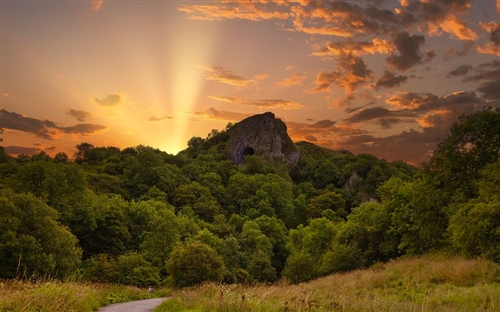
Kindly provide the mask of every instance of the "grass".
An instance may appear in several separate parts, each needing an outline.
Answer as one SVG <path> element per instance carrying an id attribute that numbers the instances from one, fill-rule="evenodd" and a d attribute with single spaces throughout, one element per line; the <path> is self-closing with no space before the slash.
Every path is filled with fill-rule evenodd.
<path id="1" fill-rule="evenodd" d="M 377 264 L 367 269 L 341 274 L 336 274 L 309 282 L 296 285 L 284 283 L 276 285 L 256 285 L 252 286 L 207 284 L 197 287 L 175 291 L 172 299 L 163 303 L 155 312 L 174 311 L 226 312 L 247 311 L 260 311 L 264 312 L 279 311 L 403 311 L 500 311 L 500 265 L 482 259 L 468 260 L 447 254 L 435 254 L 411 259 L 402 259 L 383 264 Z"/>
<path id="2" fill-rule="evenodd" d="M 39 281 L 35 283 L 18 280 L 0 280 L 0 311 L 37 311 L 41 312 L 66 311 L 79 311 L 77 312 L 95 311 L 99 308 L 109 304 L 137 300 L 166 295 L 165 291 L 156 291 L 153 295 L 148 293 L 146 289 L 140 289 L 135 287 L 101 284 L 77 282 L 63 282 L 48 279 Z"/>

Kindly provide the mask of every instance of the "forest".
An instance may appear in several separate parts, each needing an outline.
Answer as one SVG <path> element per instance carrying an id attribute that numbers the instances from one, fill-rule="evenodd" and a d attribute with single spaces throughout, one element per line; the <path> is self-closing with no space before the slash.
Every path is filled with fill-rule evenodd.
<path id="1" fill-rule="evenodd" d="M 10 156 L 0 148 L 0 278 L 34 278 L 46 276 L 63 279 L 75 275 L 88 281 L 143 286 L 170 285 L 174 287 L 185 287 L 208 281 L 228 283 L 271 283 L 281 280 L 298 283 L 339 272 L 344 272 L 405 256 L 414 256 L 442 250 L 471 258 L 480 257 L 500 262 L 500 159 L 500 109 L 488 108 L 474 114 L 460 117 L 439 143 L 427 162 L 415 167 L 401 161 L 389 162 L 368 154 L 355 155 L 347 151 L 334 151 L 306 142 L 295 143 L 300 155 L 299 163 L 290 169 L 279 159 L 271 159 L 259 154 L 247 155 L 242 166 L 232 164 L 225 150 L 231 123 L 223 130 L 213 130 L 206 138 L 194 137 L 188 143 L 188 148 L 175 156 L 143 145 L 122 149 L 115 147 L 99 147 L 83 142 L 76 146 L 77 152 L 71 157 L 61 152 L 52 157 L 43 152 L 33 155 Z"/>

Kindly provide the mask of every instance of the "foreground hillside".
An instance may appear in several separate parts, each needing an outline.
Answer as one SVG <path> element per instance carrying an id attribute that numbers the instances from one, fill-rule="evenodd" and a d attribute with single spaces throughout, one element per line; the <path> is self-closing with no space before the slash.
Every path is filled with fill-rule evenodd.
<path id="1" fill-rule="evenodd" d="M 367 269 L 332 275 L 308 282 L 294 285 L 287 284 L 246 286 L 210 284 L 175 292 L 172 298 L 154 311 L 329 311 L 498 311 L 500 307 L 500 298 L 498 294 L 500 290 L 500 266 L 488 260 L 468 260 L 447 254 L 433 254 L 416 258 L 395 260 L 384 264 L 380 263 Z"/>

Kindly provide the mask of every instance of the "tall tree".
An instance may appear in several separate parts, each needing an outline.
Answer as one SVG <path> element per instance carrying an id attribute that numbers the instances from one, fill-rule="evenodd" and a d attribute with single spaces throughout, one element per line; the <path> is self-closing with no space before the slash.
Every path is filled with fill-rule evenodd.
<path id="1" fill-rule="evenodd" d="M 0 243 L 0 277 L 7 278 L 29 276 L 33 274 L 48 274 L 61 277 L 67 276 L 75 271 L 81 262 L 82 251 L 77 245 L 77 239 L 68 229 L 57 222 L 58 213 L 38 198 L 31 194 L 17 194 L 7 190 L 0 190 L 0 197 Z"/>
<path id="2" fill-rule="evenodd" d="M 425 167 L 432 172 L 442 177 L 443 183 L 446 188 L 449 192 L 453 192 L 467 198 L 471 198 L 477 195 L 477 188 L 473 181 L 478 179 L 481 169 L 487 164 L 496 161 L 500 156 L 500 108 L 488 108 L 472 115 L 463 115 L 453 124 L 447 137 L 439 143 L 430 160 Z"/>

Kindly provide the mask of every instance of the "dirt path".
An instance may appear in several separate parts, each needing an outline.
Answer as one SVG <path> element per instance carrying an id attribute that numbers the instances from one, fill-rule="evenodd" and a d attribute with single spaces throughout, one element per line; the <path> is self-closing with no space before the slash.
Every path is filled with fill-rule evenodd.
<path id="1" fill-rule="evenodd" d="M 149 312 L 151 311 L 163 302 L 167 298 L 155 298 L 153 299 L 141 300 L 109 305 L 98 310 L 98 312 Z"/>

